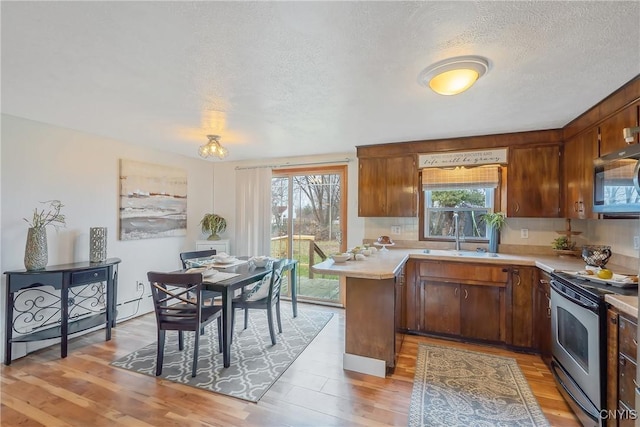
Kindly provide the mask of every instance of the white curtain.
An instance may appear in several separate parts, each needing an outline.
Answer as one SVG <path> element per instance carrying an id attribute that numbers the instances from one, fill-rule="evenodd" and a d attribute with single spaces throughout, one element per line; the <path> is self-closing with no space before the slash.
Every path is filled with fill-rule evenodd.
<path id="1" fill-rule="evenodd" d="M 236 232 L 236 254 L 241 255 L 255 256 L 262 255 L 270 256 L 271 220 L 271 185 L 272 173 L 270 168 L 236 169 L 236 219 L 237 223 Z"/>

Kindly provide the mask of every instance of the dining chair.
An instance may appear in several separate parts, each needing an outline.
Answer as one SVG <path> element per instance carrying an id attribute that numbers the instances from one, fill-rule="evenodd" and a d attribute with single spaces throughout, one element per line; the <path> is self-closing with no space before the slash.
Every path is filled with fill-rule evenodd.
<path id="1" fill-rule="evenodd" d="M 269 329 L 272 344 L 276 345 L 276 337 L 273 322 L 273 308 L 275 304 L 279 334 L 282 333 L 282 327 L 280 309 L 280 294 L 283 271 L 285 260 L 281 260 L 273 261 L 272 271 L 253 287 L 232 300 L 232 331 L 235 320 L 235 309 L 245 309 L 244 325 L 244 329 L 247 329 L 249 309 L 259 309 L 266 310 Z"/>
<path id="2" fill-rule="evenodd" d="M 217 252 L 214 248 L 210 250 L 205 250 L 185 252 L 180 253 L 180 257 L 182 264 L 182 268 L 186 270 L 186 269 L 190 268 L 190 264 L 188 261 L 190 260 L 210 257 L 217 254 Z M 213 291 L 204 290 L 203 293 L 204 298 L 203 301 L 209 301 L 212 306 L 215 298 L 221 296 L 221 293 Z"/>
<path id="3" fill-rule="evenodd" d="M 200 332 L 208 324 L 217 319 L 218 333 L 218 343 L 219 351 L 222 352 L 222 326 L 221 319 L 222 305 L 202 305 L 203 293 L 202 286 L 203 278 L 201 273 L 165 273 L 153 271 L 146 273 L 151 286 L 157 325 L 157 350 L 156 377 L 162 374 L 166 330 L 178 331 L 178 347 L 181 352 L 184 347 L 183 333 L 187 331 L 194 331 L 194 346 L 192 370 L 192 377 L 196 377 L 199 346 Z"/>

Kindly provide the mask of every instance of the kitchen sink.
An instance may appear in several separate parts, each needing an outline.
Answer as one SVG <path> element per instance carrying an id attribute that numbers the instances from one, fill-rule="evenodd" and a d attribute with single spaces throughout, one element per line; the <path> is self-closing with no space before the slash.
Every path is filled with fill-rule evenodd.
<path id="1" fill-rule="evenodd" d="M 438 256 L 448 256 L 471 257 L 498 257 L 498 254 L 494 253 L 483 252 L 467 250 L 457 250 L 453 249 L 449 250 L 431 249 L 425 249 L 423 252 L 424 254 Z"/>

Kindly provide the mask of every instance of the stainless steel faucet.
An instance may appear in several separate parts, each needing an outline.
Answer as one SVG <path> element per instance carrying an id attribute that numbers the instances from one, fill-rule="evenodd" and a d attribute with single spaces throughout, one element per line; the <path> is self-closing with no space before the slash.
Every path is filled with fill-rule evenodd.
<path id="1" fill-rule="evenodd" d="M 460 241 L 459 219 L 459 215 L 458 212 L 453 212 L 454 226 L 455 247 L 456 252 L 461 250 Z"/>

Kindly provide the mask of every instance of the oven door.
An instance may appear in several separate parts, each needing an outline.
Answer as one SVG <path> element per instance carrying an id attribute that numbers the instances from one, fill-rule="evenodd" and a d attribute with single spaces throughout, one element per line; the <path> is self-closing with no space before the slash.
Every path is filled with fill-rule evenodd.
<path id="1" fill-rule="evenodd" d="M 551 295 L 552 351 L 553 356 L 569 377 L 579 388 L 594 406 L 594 408 L 582 408 L 596 414 L 603 408 L 601 382 L 601 365 L 599 304 L 592 301 L 585 301 L 584 297 L 577 296 L 571 291 L 551 280 Z M 580 394 L 575 392 L 569 394 Z"/>

